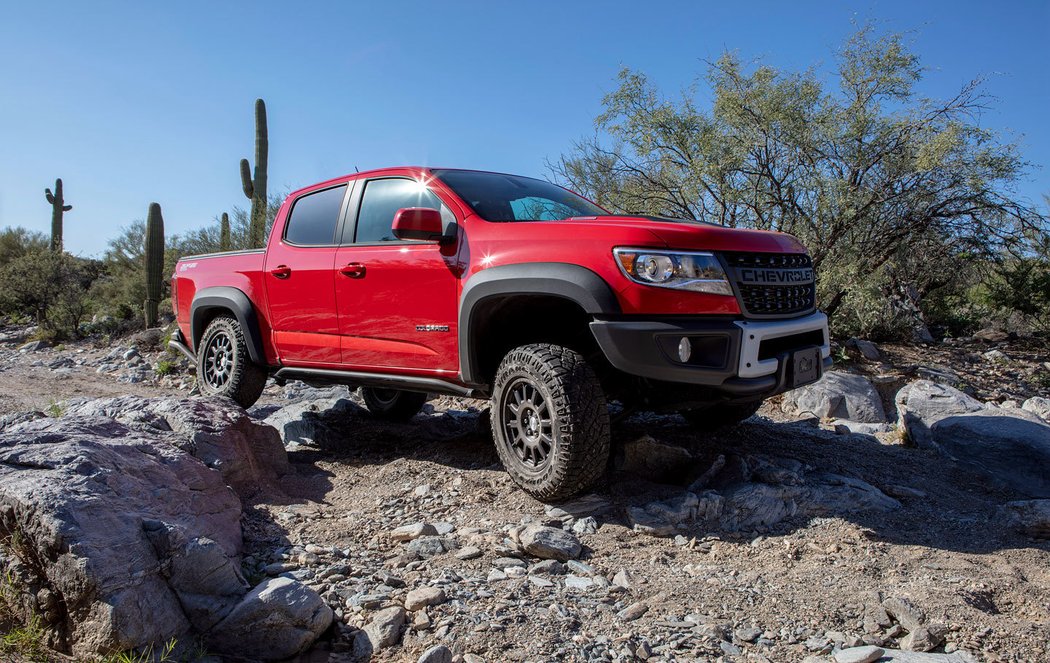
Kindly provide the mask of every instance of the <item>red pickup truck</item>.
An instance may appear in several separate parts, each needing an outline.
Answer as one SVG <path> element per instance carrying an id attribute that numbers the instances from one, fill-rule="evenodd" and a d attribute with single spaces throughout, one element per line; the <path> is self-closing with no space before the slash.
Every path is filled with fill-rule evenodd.
<path id="1" fill-rule="evenodd" d="M 195 360 L 199 387 L 205 394 L 229 397 L 246 407 L 258 400 L 267 378 L 361 387 L 366 405 L 375 416 L 406 420 L 418 413 L 430 393 L 491 400 L 491 428 L 499 456 L 515 482 L 538 499 L 557 500 L 588 489 L 604 474 L 610 453 L 608 401 L 619 401 L 625 408 L 680 412 L 697 429 L 709 429 L 749 418 L 764 398 L 818 379 L 831 360 L 826 316 L 815 309 L 814 268 L 803 246 L 792 236 L 671 219 L 613 214 L 561 187 L 533 178 L 468 170 L 404 167 L 352 174 L 296 191 L 281 206 L 265 249 L 194 256 L 180 260 L 172 279 L 172 298 L 179 328 L 171 344 Z"/>

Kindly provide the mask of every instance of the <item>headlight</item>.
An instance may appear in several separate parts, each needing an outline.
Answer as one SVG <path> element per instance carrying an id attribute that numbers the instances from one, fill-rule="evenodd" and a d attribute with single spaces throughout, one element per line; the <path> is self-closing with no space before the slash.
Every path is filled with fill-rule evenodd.
<path id="1" fill-rule="evenodd" d="M 713 254 L 702 252 L 668 252 L 626 248 L 617 248 L 613 251 L 619 265 L 627 277 L 636 282 L 641 284 L 715 294 L 732 296 L 733 292 L 722 266 Z"/>

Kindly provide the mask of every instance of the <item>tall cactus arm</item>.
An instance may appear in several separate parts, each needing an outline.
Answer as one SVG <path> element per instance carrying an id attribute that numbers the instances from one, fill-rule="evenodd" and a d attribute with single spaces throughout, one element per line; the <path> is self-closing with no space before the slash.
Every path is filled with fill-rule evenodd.
<path id="1" fill-rule="evenodd" d="M 248 199 L 252 199 L 254 192 L 254 187 L 251 176 L 250 165 L 247 159 L 242 159 L 240 162 L 240 171 L 243 191 Z"/>
<path id="2" fill-rule="evenodd" d="M 45 195 L 46 199 L 49 204 L 54 204 L 55 201 L 54 196 L 50 188 L 45 188 Z"/>

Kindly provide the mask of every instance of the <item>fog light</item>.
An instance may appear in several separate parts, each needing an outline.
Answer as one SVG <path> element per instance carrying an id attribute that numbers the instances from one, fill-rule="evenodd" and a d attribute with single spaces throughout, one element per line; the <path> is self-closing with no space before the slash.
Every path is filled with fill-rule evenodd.
<path id="1" fill-rule="evenodd" d="M 685 363 L 688 362 L 691 357 L 692 351 L 692 347 L 688 337 L 683 337 L 678 344 L 678 354 L 681 362 Z"/>

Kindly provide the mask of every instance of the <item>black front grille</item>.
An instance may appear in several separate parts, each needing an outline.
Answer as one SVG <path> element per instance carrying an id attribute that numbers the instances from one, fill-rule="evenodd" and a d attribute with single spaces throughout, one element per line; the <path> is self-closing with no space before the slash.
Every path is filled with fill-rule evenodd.
<path id="1" fill-rule="evenodd" d="M 759 284 L 747 282 L 741 278 L 742 270 L 792 270 L 812 268 L 812 260 L 805 254 L 755 253 L 727 253 L 722 255 L 726 261 L 740 297 L 740 303 L 744 314 L 752 316 L 786 316 L 812 311 L 815 307 L 815 285 L 813 281 L 780 284 L 766 283 Z"/>

